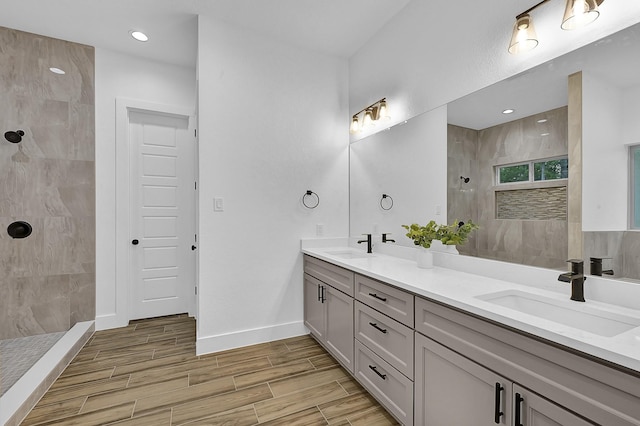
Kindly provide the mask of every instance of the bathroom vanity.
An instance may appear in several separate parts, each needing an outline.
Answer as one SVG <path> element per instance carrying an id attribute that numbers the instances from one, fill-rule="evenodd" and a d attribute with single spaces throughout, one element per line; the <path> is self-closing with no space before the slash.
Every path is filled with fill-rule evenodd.
<path id="1" fill-rule="evenodd" d="M 635 298 L 635 302 L 619 305 L 600 301 L 603 284 L 590 277 L 586 284 L 587 303 L 570 301 L 568 285 L 557 282 L 557 271 L 441 253 L 434 254 L 435 269 L 419 269 L 406 248 L 400 257 L 375 253 L 371 254 L 348 246 L 319 248 L 305 247 L 303 243 L 305 324 L 317 340 L 401 423 L 407 425 L 640 425 L 640 311 L 632 303 L 639 303 L 640 288 L 634 283 L 623 289 L 615 283 L 610 287 L 617 292 L 630 290 L 619 299 Z M 481 274 L 470 273 L 476 268 Z M 608 302 L 618 300 L 611 296 Z"/>

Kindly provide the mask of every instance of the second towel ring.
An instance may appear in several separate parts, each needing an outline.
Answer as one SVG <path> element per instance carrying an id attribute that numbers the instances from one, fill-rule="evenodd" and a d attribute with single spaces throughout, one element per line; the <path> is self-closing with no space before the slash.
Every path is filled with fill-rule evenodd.
<path id="1" fill-rule="evenodd" d="M 310 190 L 307 190 L 305 194 L 303 195 L 302 200 L 303 205 L 307 208 L 312 209 L 316 208 L 319 205 L 320 201 L 318 194 Z M 309 202 L 307 197 L 311 198 L 315 197 L 314 201 Z"/>
<path id="2" fill-rule="evenodd" d="M 386 194 L 382 194 L 382 197 L 380 201 L 380 207 L 384 210 L 390 210 L 393 206 L 393 201 L 392 197 Z M 388 200 L 390 200 L 385 203 L 384 201 L 388 199 Z M 387 207 L 384 206 L 386 205 Z"/>

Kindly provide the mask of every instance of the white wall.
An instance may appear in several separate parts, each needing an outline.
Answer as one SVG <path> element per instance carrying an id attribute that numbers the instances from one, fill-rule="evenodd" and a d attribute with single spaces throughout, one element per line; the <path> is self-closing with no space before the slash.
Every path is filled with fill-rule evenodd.
<path id="1" fill-rule="evenodd" d="M 623 132 L 622 141 L 626 144 L 640 144 L 640 85 L 623 90 Z"/>
<path id="2" fill-rule="evenodd" d="M 624 144 L 622 133 L 623 113 L 622 90 L 587 72 L 583 72 L 583 134 L 582 147 L 583 155 L 582 192 L 583 231 L 610 231 L 627 229 L 628 160 L 628 151 Z"/>
<path id="3" fill-rule="evenodd" d="M 95 55 L 96 119 L 96 329 L 102 329 L 127 325 L 127 313 L 120 294 L 116 290 L 116 251 L 129 249 L 126 247 L 116 247 L 116 205 L 119 198 L 116 192 L 116 143 L 116 98 L 121 97 L 161 104 L 181 107 L 195 111 L 195 70 L 146 60 L 96 47 Z"/>
<path id="4" fill-rule="evenodd" d="M 316 236 L 316 224 L 324 224 L 324 236 L 344 237 L 348 231 L 348 73 L 346 60 L 313 53 L 287 46 L 211 18 L 199 17 L 199 111 L 200 187 L 199 306 L 197 352 L 202 353 L 266 341 L 304 333 L 303 319 L 301 238 Z M 300 198 L 308 188 L 320 195 L 320 205 L 314 210 L 303 208 Z M 224 198 L 224 212 L 213 212 L 213 197 Z"/>
<path id="5" fill-rule="evenodd" d="M 397 244 L 414 247 L 413 241 L 405 237 L 406 231 L 400 225 L 415 223 L 425 224 L 433 219 L 440 223 L 447 222 L 447 185 L 432 185 L 432 182 L 445 182 L 447 178 L 447 108 L 444 106 L 415 117 L 404 124 L 400 124 L 387 131 L 382 132 L 351 144 L 350 171 L 350 228 L 351 236 L 359 237 L 366 233 L 378 234 L 391 233 Z M 388 211 L 381 209 L 380 200 L 384 192 L 393 198 L 393 207 Z"/>
<path id="6" fill-rule="evenodd" d="M 544 4 L 532 13 L 540 43 L 536 49 L 522 55 L 510 55 L 507 51 L 515 16 L 533 5 L 530 0 L 492 0 L 489 4 L 469 10 L 463 8 L 458 2 L 447 0 L 413 0 L 350 59 L 349 108 L 352 114 L 383 97 L 388 98 L 393 124 L 444 104 L 525 70 L 640 21 L 640 1 L 607 1 L 602 4 L 600 18 L 589 26 L 577 31 L 564 31 L 559 28 L 565 2 L 557 1 Z M 356 140 L 371 134 L 366 132 L 351 137 Z"/>

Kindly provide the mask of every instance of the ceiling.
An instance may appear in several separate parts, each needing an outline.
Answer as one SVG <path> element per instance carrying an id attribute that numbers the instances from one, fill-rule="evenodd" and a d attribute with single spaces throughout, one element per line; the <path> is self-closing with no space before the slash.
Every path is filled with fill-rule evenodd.
<path id="1" fill-rule="evenodd" d="M 11 28 L 122 52 L 159 61 L 195 68 L 197 43 L 197 15 L 209 16 L 305 49 L 347 58 L 351 56 L 396 14 L 408 4 L 409 0 L 158 0 L 0 0 L 0 26 Z M 144 31 L 151 39 L 145 43 L 137 42 L 128 35 L 131 30 Z"/>
<path id="2" fill-rule="evenodd" d="M 567 76 L 579 71 L 588 72 L 622 90 L 640 85 L 640 35 L 640 23 L 618 32 L 505 80 L 452 102 L 448 104 L 448 122 L 463 127 L 479 130 L 567 105 L 568 94 L 567 85 Z M 501 113 L 509 107 L 516 111 L 507 115 Z"/>

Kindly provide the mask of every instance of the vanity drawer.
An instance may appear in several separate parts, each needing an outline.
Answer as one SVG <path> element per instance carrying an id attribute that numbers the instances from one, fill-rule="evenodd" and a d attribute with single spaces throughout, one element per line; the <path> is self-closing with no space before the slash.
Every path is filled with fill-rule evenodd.
<path id="1" fill-rule="evenodd" d="M 414 354 L 414 347 L 413 330 L 382 314 L 359 302 L 356 302 L 355 309 L 355 335 L 357 339 L 376 353 L 409 378 L 413 380 Z"/>
<path id="2" fill-rule="evenodd" d="M 353 272 L 326 262 L 307 255 L 304 256 L 304 272 L 341 291 L 353 297 L 354 293 L 354 274 Z"/>
<path id="3" fill-rule="evenodd" d="M 355 297 L 362 302 L 400 322 L 412 328 L 414 324 L 414 295 L 367 277 L 355 274 Z"/>
<path id="4" fill-rule="evenodd" d="M 361 384 L 390 412 L 405 425 L 413 425 L 413 382 L 406 377 L 377 355 L 357 340 L 356 341 L 356 377 Z"/>

